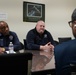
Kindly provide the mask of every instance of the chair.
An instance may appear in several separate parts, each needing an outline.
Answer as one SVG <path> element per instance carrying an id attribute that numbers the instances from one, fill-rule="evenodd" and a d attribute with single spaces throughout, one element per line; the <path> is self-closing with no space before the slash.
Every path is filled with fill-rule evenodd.
<path id="1" fill-rule="evenodd" d="M 3 75 L 31 75 L 31 69 L 32 61 L 31 63 L 32 59 L 32 54 L 30 53 L 17 53 L 15 54 L 0 54 L 0 74 Z"/>
<path id="2" fill-rule="evenodd" d="M 55 46 L 59 44 L 59 42 L 55 40 L 54 41 Z"/>
<path id="3" fill-rule="evenodd" d="M 21 41 L 20 43 L 21 45 L 21 49 L 24 49 L 24 45 Z"/>
<path id="4" fill-rule="evenodd" d="M 70 64 L 71 71 L 71 75 L 76 75 L 76 64 Z"/>
<path id="5" fill-rule="evenodd" d="M 61 75 L 76 75 L 76 63 L 72 63 L 68 65 L 67 65 L 62 68 L 62 72 Z"/>
<path id="6" fill-rule="evenodd" d="M 72 37 L 60 37 L 58 38 L 59 42 L 59 43 L 66 42 L 72 39 L 70 38 Z"/>
<path id="7" fill-rule="evenodd" d="M 27 50 L 28 49 L 27 46 L 26 39 L 23 39 L 24 45 L 24 49 Z"/>

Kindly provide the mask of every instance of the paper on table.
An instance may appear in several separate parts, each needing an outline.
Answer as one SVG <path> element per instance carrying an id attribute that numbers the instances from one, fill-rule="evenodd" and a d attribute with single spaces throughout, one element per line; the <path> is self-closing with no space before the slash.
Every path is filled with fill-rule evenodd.
<path id="1" fill-rule="evenodd" d="M 6 51 L 7 54 L 9 54 L 9 51 Z M 14 50 L 12 53 L 16 53 Z"/>

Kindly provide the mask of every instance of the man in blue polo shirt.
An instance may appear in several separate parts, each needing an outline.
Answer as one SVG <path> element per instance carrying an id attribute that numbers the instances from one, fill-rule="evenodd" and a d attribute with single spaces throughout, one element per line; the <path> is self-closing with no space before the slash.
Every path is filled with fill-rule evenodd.
<path id="1" fill-rule="evenodd" d="M 48 32 L 45 28 L 45 23 L 41 20 L 37 22 L 36 27 L 28 32 L 26 38 L 27 48 L 31 50 L 48 50 L 46 51 L 50 50 L 53 50 L 54 46 L 54 41 L 52 35 L 51 36 L 50 32 Z"/>
<path id="2" fill-rule="evenodd" d="M 4 21 L 0 21 L 0 53 L 2 53 L 8 50 L 9 50 L 9 46 L 8 48 L 10 42 L 12 42 L 14 46 L 14 51 L 17 51 L 21 49 L 21 45 L 17 35 L 16 33 L 9 30 L 9 28 L 8 24 Z"/>
<path id="3" fill-rule="evenodd" d="M 69 41 L 56 46 L 54 50 L 55 58 L 56 71 L 56 75 L 70 75 L 70 67 L 69 69 L 71 63 L 72 64 L 76 64 L 76 9 L 75 9 L 72 14 L 71 18 L 72 20 L 68 22 L 70 27 L 71 27 L 73 35 L 74 35 L 75 39 Z"/>

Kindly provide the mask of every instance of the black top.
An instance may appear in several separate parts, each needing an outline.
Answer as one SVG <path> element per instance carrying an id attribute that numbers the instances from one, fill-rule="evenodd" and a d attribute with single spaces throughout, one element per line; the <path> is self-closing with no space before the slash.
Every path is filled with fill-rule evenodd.
<path id="1" fill-rule="evenodd" d="M 38 50 L 40 49 L 40 45 L 44 45 L 48 43 L 48 42 L 52 42 L 50 43 L 54 45 L 54 43 L 52 35 L 50 33 L 50 31 L 49 33 L 46 29 L 42 35 L 40 35 L 36 30 L 36 28 L 35 28 L 31 30 L 27 33 L 26 39 L 27 45 L 28 50 L 29 49 Z"/>

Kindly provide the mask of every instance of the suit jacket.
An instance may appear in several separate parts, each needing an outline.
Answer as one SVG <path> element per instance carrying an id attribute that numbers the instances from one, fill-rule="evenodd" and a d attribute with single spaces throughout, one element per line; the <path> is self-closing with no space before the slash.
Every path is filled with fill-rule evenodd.
<path id="1" fill-rule="evenodd" d="M 54 50 L 55 58 L 56 74 L 59 75 L 69 75 L 70 69 L 69 69 L 64 72 L 62 71 L 67 67 L 69 67 L 71 63 L 76 63 L 76 39 L 72 40 L 71 40 L 67 42 L 65 42 L 56 46 Z"/>

